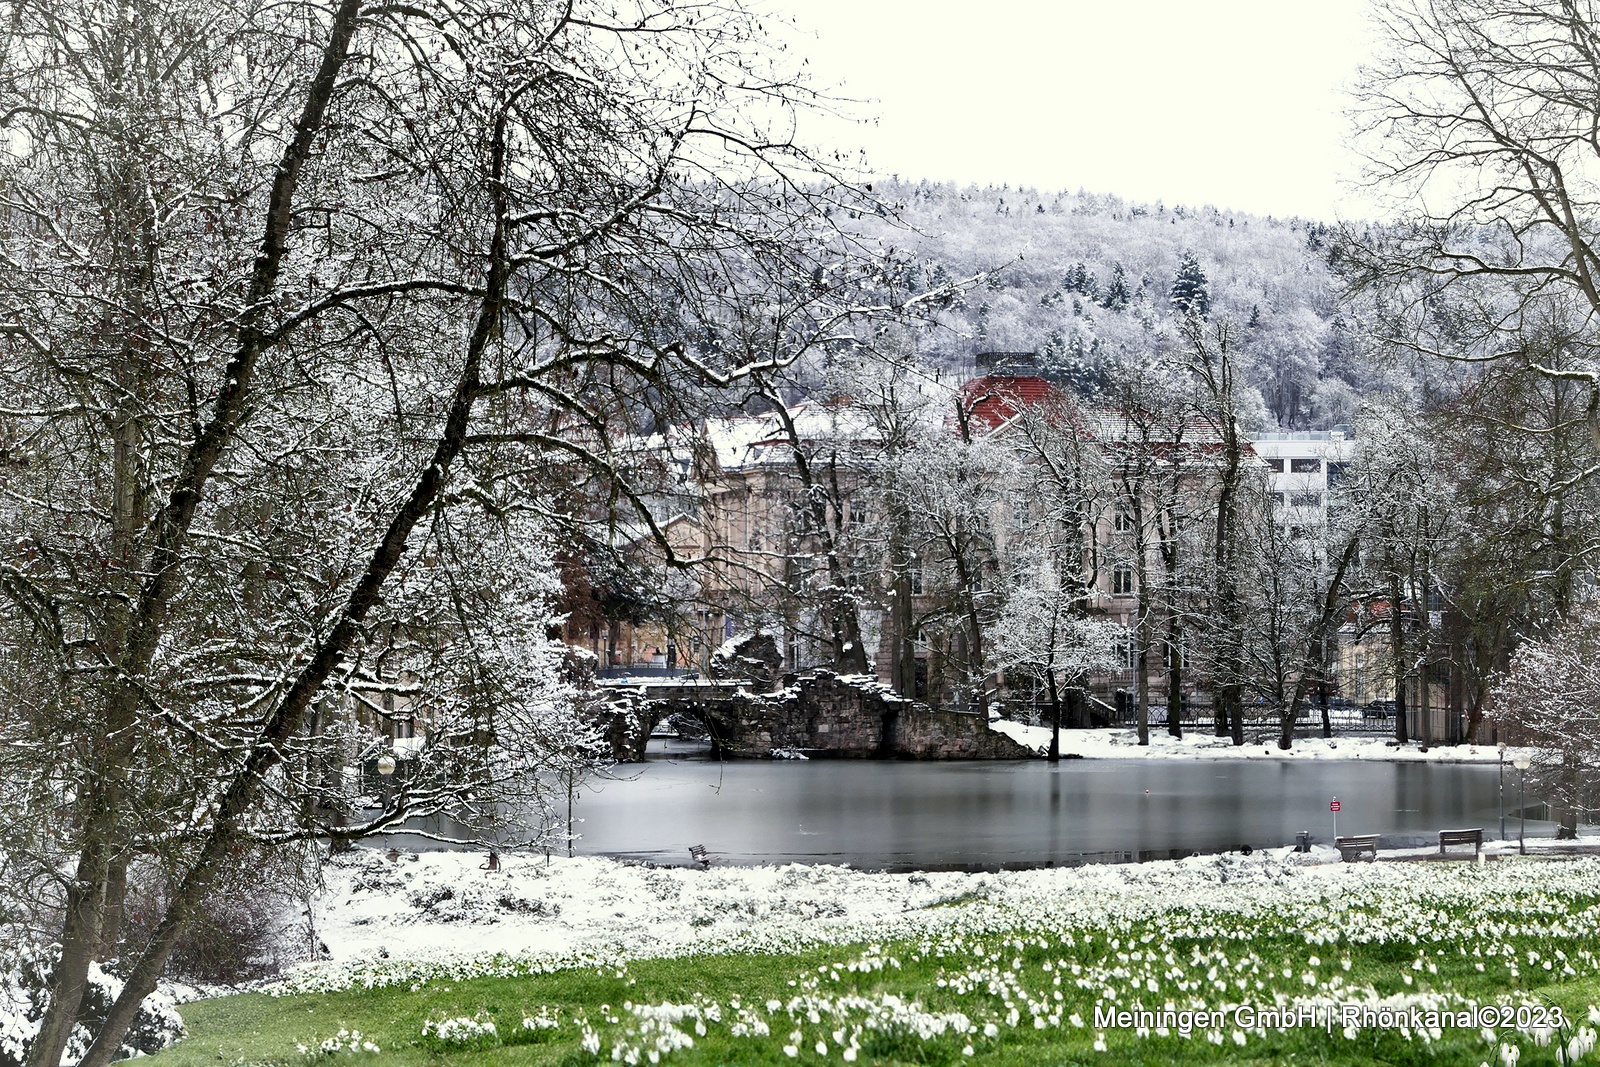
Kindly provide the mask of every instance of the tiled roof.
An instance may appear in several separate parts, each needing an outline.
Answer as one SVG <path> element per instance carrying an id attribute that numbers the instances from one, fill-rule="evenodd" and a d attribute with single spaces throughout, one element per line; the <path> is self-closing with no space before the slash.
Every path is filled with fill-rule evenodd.
<path id="1" fill-rule="evenodd" d="M 975 433 L 987 433 L 1010 421 L 1028 407 L 1056 395 L 1056 387 L 1044 379 L 1035 376 L 988 375 L 970 380 L 963 385 L 961 403 L 969 415 L 970 423 Z"/>

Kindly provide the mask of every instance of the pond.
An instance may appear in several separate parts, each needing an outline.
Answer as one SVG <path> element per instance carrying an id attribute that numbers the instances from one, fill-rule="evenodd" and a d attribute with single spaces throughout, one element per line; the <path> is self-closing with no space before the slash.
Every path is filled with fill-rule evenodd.
<path id="1" fill-rule="evenodd" d="M 704 845 L 716 862 L 742 864 L 795 862 L 846 863 L 865 869 L 986 869 L 1142 859 L 1294 844 L 1296 831 L 1310 831 L 1315 842 L 1331 842 L 1334 828 L 1328 802 L 1340 797 L 1339 834 L 1379 833 L 1383 847 L 1436 843 L 1438 829 L 1481 827 L 1487 839 L 1498 834 L 1497 769 L 1494 765 L 1349 761 L 1100 759 L 1094 760 L 905 762 L 838 760 L 717 762 L 674 742 L 654 741 L 647 763 L 617 767 L 621 779 L 587 784 L 576 805 L 577 852 L 683 865 L 690 845 Z M 1507 771 L 1507 831 L 1517 834 L 1515 773 Z M 1529 821 L 1529 835 L 1550 833 L 1549 824 Z"/>

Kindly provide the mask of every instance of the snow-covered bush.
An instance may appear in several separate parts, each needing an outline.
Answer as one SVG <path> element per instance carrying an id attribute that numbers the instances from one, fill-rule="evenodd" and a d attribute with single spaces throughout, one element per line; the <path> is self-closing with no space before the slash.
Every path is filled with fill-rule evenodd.
<path id="1" fill-rule="evenodd" d="M 21 1067 L 46 1008 L 47 998 L 45 991 L 52 972 L 54 952 L 48 948 L 30 945 L 0 953 L 0 1067 Z M 158 991 L 145 998 L 121 1048 L 122 1057 L 152 1053 L 168 1046 L 186 1034 L 172 995 Z M 97 964 L 90 965 L 80 1024 L 75 1028 L 66 1052 L 73 1061 L 87 1051 L 91 1028 L 97 1030 L 124 983 Z"/>

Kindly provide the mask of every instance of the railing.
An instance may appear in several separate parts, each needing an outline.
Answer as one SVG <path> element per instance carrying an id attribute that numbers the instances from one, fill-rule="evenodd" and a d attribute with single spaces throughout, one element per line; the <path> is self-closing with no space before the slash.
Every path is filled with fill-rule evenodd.
<path id="1" fill-rule="evenodd" d="M 1393 712 L 1382 715 L 1362 707 L 1329 706 L 1329 723 L 1334 735 L 1391 736 L 1396 728 Z M 1089 699 L 1089 708 L 1096 726 L 1132 727 L 1137 721 L 1137 707 L 1131 700 L 1112 704 L 1092 695 Z M 1211 729 L 1214 725 L 1213 706 L 1209 699 L 1185 698 L 1178 723 L 1188 729 Z M 1246 704 L 1243 709 L 1246 730 L 1279 729 L 1279 711 L 1270 705 Z M 1294 735 L 1298 737 L 1319 737 L 1322 729 L 1322 705 L 1313 702 L 1302 706 L 1294 724 Z M 1025 718 L 1030 710 L 1040 724 L 1048 724 L 1052 711 L 1048 702 L 1017 702 L 1007 711 L 1012 717 Z M 1163 698 L 1148 707 L 1148 721 L 1151 727 L 1166 727 L 1168 723 L 1168 708 Z M 1439 738 L 1440 743 L 1448 743 L 1449 738 Z"/>
<path id="2" fill-rule="evenodd" d="M 602 667 L 596 673 L 599 679 L 644 678 L 674 678 L 691 680 L 699 676 L 698 669 L 689 667 L 672 667 L 652 665 Z"/>

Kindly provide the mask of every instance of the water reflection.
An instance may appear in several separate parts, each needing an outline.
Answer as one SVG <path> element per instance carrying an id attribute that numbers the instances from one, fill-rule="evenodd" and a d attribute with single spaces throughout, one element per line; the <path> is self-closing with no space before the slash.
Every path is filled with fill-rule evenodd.
<path id="1" fill-rule="evenodd" d="M 1333 826 L 1327 803 L 1335 794 L 1341 798 L 1340 833 L 1380 833 L 1384 847 L 1435 842 L 1438 829 L 1480 826 L 1492 837 L 1498 828 L 1497 777 L 1494 765 L 1321 761 L 1099 760 L 1000 762 L 755 761 L 718 763 L 655 742 L 651 761 L 634 769 L 635 777 L 586 789 L 578 803 L 579 852 L 685 864 L 691 844 L 705 844 L 719 863 L 844 862 L 871 869 L 974 869 L 1130 860 L 1293 844 L 1296 831 L 1309 830 L 1316 841 L 1331 841 Z M 1548 833 L 1547 825 L 1530 823 L 1530 832 Z"/>

